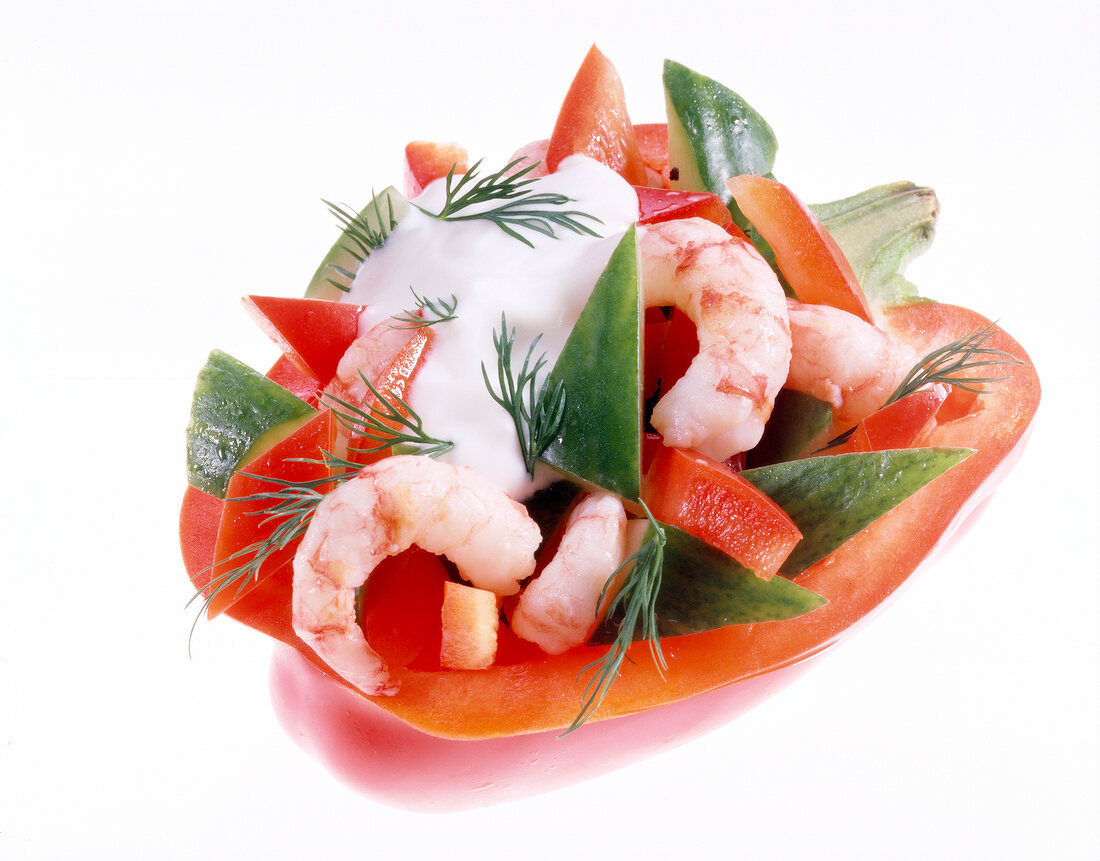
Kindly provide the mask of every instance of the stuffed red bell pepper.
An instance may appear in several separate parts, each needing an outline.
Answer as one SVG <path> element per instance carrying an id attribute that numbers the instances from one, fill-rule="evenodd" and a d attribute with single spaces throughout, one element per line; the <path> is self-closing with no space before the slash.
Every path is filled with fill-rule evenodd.
<path id="1" fill-rule="evenodd" d="M 406 195 L 388 187 L 359 212 L 331 206 L 344 230 L 300 299 L 251 296 L 245 306 L 283 353 L 265 375 L 216 350 L 199 376 L 188 434 L 189 483 L 180 519 L 184 561 L 205 614 L 230 616 L 280 641 L 271 672 L 275 710 L 298 742 L 354 786 L 392 805 L 435 810 L 475 806 L 540 792 L 611 769 L 720 725 L 767 695 L 875 610 L 964 523 L 1019 455 L 1039 399 L 1039 382 L 1020 344 L 974 311 L 919 299 L 900 268 L 930 240 L 938 205 L 931 191 L 901 182 L 811 208 L 773 176 L 776 141 L 768 124 L 735 92 L 676 63 L 665 63 L 668 124 L 632 125 L 615 68 L 594 47 L 581 66 L 548 139 L 521 146 L 512 162 L 491 172 L 452 143 L 413 142 L 406 150 Z"/>

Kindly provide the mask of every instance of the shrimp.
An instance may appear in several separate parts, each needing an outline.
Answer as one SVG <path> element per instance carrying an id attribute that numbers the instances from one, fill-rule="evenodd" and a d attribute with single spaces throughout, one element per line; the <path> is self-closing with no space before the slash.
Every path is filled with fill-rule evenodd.
<path id="1" fill-rule="evenodd" d="M 540 530 L 521 505 L 472 471 L 419 456 L 394 456 L 367 467 L 327 495 L 317 509 L 293 561 L 292 623 L 296 633 L 336 672 L 367 695 L 394 695 L 399 687 L 391 679 L 384 660 L 371 648 L 355 618 L 355 591 L 382 560 L 415 546 L 448 557 L 467 581 L 500 597 L 518 592 L 520 582 L 534 573 L 534 554 L 541 540 Z"/>
<path id="2" fill-rule="evenodd" d="M 908 373 L 916 358 L 913 349 L 851 313 L 828 306 L 807 304 L 788 299 L 789 317 L 793 343 L 791 365 L 786 387 L 808 394 L 833 405 L 837 421 L 854 424 L 879 409 Z"/>
<path id="3" fill-rule="evenodd" d="M 556 554 L 539 575 L 523 591 L 511 619 L 512 629 L 519 636 L 538 645 L 549 654 L 559 654 L 588 640 L 599 621 L 598 607 L 605 584 L 620 566 L 625 556 L 626 515 L 621 500 L 610 493 L 596 493 L 585 498 L 571 513 Z"/>
<path id="4" fill-rule="evenodd" d="M 413 336 L 413 329 L 394 326 L 392 319 L 386 319 L 371 328 L 369 332 L 353 341 L 338 363 L 336 376 L 327 387 L 326 391 L 356 406 L 362 406 L 373 398 L 363 378 L 375 381 Z"/>
<path id="5" fill-rule="evenodd" d="M 720 461 L 755 446 L 771 413 L 774 399 L 787 376 L 792 345 L 784 293 L 775 274 L 755 249 L 711 222 L 695 218 L 658 223 L 638 230 L 645 306 L 677 305 L 696 323 L 700 349 L 685 375 L 656 403 L 651 422 L 671 446 L 693 449 Z"/>

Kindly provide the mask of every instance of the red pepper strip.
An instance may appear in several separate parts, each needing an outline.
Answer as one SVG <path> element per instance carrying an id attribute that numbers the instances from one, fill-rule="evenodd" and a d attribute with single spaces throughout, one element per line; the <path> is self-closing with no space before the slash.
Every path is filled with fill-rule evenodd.
<path id="1" fill-rule="evenodd" d="M 222 500 L 190 486 L 186 490 L 180 516 L 180 535 L 185 567 L 197 592 L 205 594 L 215 556 L 217 529 L 224 505 Z M 290 623 L 289 604 L 292 586 L 291 565 L 285 565 L 252 589 L 238 601 L 227 608 L 223 614 L 277 640 L 298 648 L 301 644 Z"/>
<path id="2" fill-rule="evenodd" d="M 882 408 L 855 426 L 844 442 L 828 448 L 824 453 L 831 454 L 878 451 L 912 447 L 936 416 L 938 411 L 948 396 L 949 388 L 944 384 L 937 384 L 929 389 L 918 391 Z"/>
<path id="3" fill-rule="evenodd" d="M 568 91 L 556 121 L 546 153 L 546 163 L 550 172 L 556 171 L 560 162 L 570 155 L 581 154 L 589 156 L 617 172 L 632 185 L 648 185 L 647 173 L 626 108 L 625 94 L 620 77 L 612 64 L 594 45 L 584 59 Z"/>
<path id="4" fill-rule="evenodd" d="M 811 211 L 784 185 L 774 180 L 754 175 L 741 175 L 728 180 L 727 185 L 739 208 L 772 248 L 779 268 L 801 302 L 829 305 L 852 313 L 874 324 L 869 306 L 856 277 L 842 251 Z"/>
<path id="5" fill-rule="evenodd" d="M 331 379 L 336 373 L 339 361 L 358 335 L 359 318 L 364 306 L 347 303 L 316 299 L 253 296 L 242 299 L 246 309 L 263 331 L 273 340 L 296 367 L 323 383 Z"/>
<path id="6" fill-rule="evenodd" d="M 726 553 L 765 580 L 771 579 L 803 536 L 784 511 L 756 487 L 721 463 L 694 452 L 661 446 L 656 453 L 645 479 L 642 498 L 656 519 L 679 527 Z"/>
<path id="7" fill-rule="evenodd" d="M 277 484 L 261 479 L 268 476 L 299 482 L 328 477 L 331 473 L 322 462 L 324 451 L 332 451 L 336 432 L 336 423 L 330 411 L 324 410 L 285 438 L 242 467 L 230 479 L 222 512 L 215 549 L 214 559 L 219 560 L 213 569 L 209 586 L 218 583 L 220 578 L 248 559 L 230 558 L 240 550 L 271 535 L 278 524 L 257 513 L 272 507 L 272 500 L 244 501 L 243 497 L 281 489 Z M 271 554 L 254 577 L 219 590 L 209 599 L 208 616 L 212 618 L 223 611 L 292 560 L 297 541 L 286 547 Z M 318 462 L 300 462 L 300 457 Z"/>
<path id="8" fill-rule="evenodd" d="M 670 184 L 669 174 L 668 133 L 667 122 L 653 124 L 635 124 L 633 127 L 638 148 L 650 178 L 648 185 L 668 189 Z"/>
<path id="9" fill-rule="evenodd" d="M 418 140 L 408 143 L 405 148 L 404 187 L 406 198 L 418 197 L 431 182 L 447 176 L 453 167 L 456 176 L 467 173 L 467 151 L 455 143 L 440 143 Z"/>
<path id="10" fill-rule="evenodd" d="M 693 217 L 703 218 L 724 228 L 733 222 L 728 209 L 716 195 L 710 193 L 672 190 L 635 186 L 635 190 L 639 203 L 639 217 L 637 223 L 642 225 Z"/>
<path id="11" fill-rule="evenodd" d="M 287 356 L 283 354 L 267 372 L 267 377 L 314 407 L 318 408 L 318 391 L 321 386 L 321 382 L 310 374 L 304 372 L 295 366 Z"/>
<path id="12" fill-rule="evenodd" d="M 372 383 L 388 402 L 393 403 L 393 398 L 406 399 L 413 379 L 430 349 L 435 334 L 431 326 L 422 326 L 411 331 L 411 336 L 394 357 L 386 369 Z M 349 459 L 364 464 L 371 463 L 389 455 L 388 449 L 370 454 L 359 454 L 354 449 L 370 449 L 379 445 L 379 441 L 364 437 L 357 433 L 352 433 L 349 444 Z M 381 422 L 396 429 L 397 423 L 392 421 Z M 371 396 L 365 409 L 369 410 L 369 404 L 376 404 L 375 399 Z M 393 405 L 400 409 L 400 404 Z"/>

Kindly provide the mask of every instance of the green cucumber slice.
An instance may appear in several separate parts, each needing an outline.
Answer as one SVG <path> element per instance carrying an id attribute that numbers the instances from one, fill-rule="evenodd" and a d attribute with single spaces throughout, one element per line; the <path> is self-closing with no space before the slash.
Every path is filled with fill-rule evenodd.
<path id="1" fill-rule="evenodd" d="M 939 206 L 934 190 L 905 181 L 877 187 L 845 199 L 810 207 L 842 249 L 870 302 L 880 307 L 901 304 L 919 299 L 917 288 L 902 276 L 909 262 L 927 250 L 934 236 Z"/>
<path id="2" fill-rule="evenodd" d="M 565 388 L 565 413 L 560 433 L 540 457 L 546 463 L 584 483 L 601 487 L 629 500 L 640 496 L 642 388 L 641 302 L 635 233 L 631 226 L 617 246 L 570 335 L 547 381 L 551 388 L 561 381 Z"/>
<path id="3" fill-rule="evenodd" d="M 660 638 L 697 633 L 737 624 L 746 624 L 791 619 L 812 611 L 827 603 L 825 598 L 779 575 L 765 581 L 721 551 L 675 526 L 661 523 L 665 534 L 664 559 L 655 610 Z M 622 618 L 617 615 L 602 624 L 591 640 L 595 645 L 614 642 Z M 654 537 L 654 527 L 650 523 L 642 539 L 643 543 Z M 642 635 L 639 627 L 634 636 L 639 639 Z"/>
<path id="4" fill-rule="evenodd" d="M 305 292 L 305 297 L 339 301 L 348 290 L 363 261 L 373 249 L 372 244 L 357 236 L 360 232 L 354 223 L 345 228 L 314 274 Z M 396 223 L 408 213 L 411 205 L 392 186 L 375 195 L 360 212 L 355 220 L 374 233 L 380 233 L 384 238 Z"/>
<path id="5" fill-rule="evenodd" d="M 734 203 L 726 185 L 727 179 L 740 174 L 770 175 L 777 150 L 777 142 L 773 131 L 764 119 L 736 93 L 719 83 L 672 61 L 665 60 L 663 78 L 668 118 L 669 164 L 678 176 L 672 183 L 673 188 L 714 193 L 725 201 L 738 225 L 744 230 L 749 224 Z"/>
<path id="6" fill-rule="evenodd" d="M 228 483 L 237 466 L 251 453 L 256 443 L 270 431 L 288 423 L 298 423 L 316 412 L 311 406 L 255 370 L 221 351 L 214 350 L 198 376 L 187 431 L 187 468 L 189 484 L 224 500 Z"/>
<path id="7" fill-rule="evenodd" d="M 740 474 L 755 485 L 783 509 L 803 533 L 803 538 L 780 569 L 781 575 L 794 576 L 834 551 L 850 538 L 928 483 L 973 453 L 969 448 L 919 448 L 876 452 L 818 456 L 744 471 Z"/>
<path id="8" fill-rule="evenodd" d="M 779 575 L 765 581 L 724 553 L 674 526 L 661 524 L 666 533 L 665 556 L 661 586 L 656 609 L 661 637 L 701 632 L 731 625 L 783 620 L 797 617 L 814 610 L 826 603 L 825 598 Z"/>
<path id="9" fill-rule="evenodd" d="M 773 408 L 760 441 L 747 455 L 747 462 L 751 467 L 755 467 L 795 460 L 808 450 L 809 445 L 831 424 L 833 411 L 830 405 L 807 394 L 783 388 L 776 397 Z"/>

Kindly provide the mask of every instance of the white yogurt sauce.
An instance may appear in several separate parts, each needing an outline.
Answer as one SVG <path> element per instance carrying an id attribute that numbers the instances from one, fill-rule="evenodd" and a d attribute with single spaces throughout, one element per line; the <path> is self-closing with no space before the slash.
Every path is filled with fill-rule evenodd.
<path id="1" fill-rule="evenodd" d="M 363 263 L 345 300 L 368 306 L 360 321 L 361 335 L 386 318 L 416 307 L 410 287 L 424 299 L 457 297 L 457 319 L 435 325 L 432 349 L 414 379 L 407 401 L 423 420 L 426 433 L 454 442 L 454 448 L 439 459 L 474 469 L 514 498 L 523 499 L 539 486 L 525 471 L 511 415 L 492 400 L 482 377 L 482 362 L 496 388 L 497 353 L 493 345 L 493 330 L 500 330 L 502 311 L 516 334 L 512 357 L 516 373 L 534 337 L 543 334 L 534 354 L 546 353 L 548 374 L 619 240 L 637 217 L 637 197 L 630 185 L 613 171 L 586 157 L 576 155 L 563 161 L 556 172 L 529 187 L 536 192 L 561 192 L 574 200 L 562 208 L 596 215 L 603 224 L 580 219 L 600 233 L 600 239 L 555 227 L 556 239 L 529 230 L 521 231 L 536 247 L 530 248 L 489 221 L 445 222 L 412 208 L 381 247 Z M 444 199 L 444 180 L 431 184 L 415 202 L 429 211 L 438 212 Z"/>

